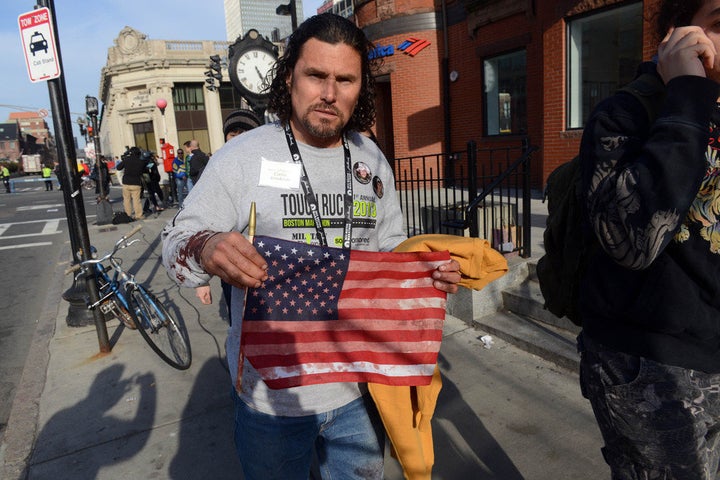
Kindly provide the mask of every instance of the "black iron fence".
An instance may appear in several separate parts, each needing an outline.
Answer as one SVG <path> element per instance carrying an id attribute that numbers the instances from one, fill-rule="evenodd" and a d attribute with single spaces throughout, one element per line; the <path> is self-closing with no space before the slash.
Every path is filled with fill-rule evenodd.
<path id="1" fill-rule="evenodd" d="M 405 226 L 408 236 L 431 233 L 441 233 L 489 239 L 492 247 L 505 254 L 517 254 L 523 257 L 531 257 L 530 222 L 530 167 L 531 155 L 538 148 L 530 145 L 525 137 L 518 146 L 478 149 L 475 141 L 468 141 L 466 152 L 446 153 L 414 157 L 398 158 L 393 160 L 396 182 L 403 209 Z"/>

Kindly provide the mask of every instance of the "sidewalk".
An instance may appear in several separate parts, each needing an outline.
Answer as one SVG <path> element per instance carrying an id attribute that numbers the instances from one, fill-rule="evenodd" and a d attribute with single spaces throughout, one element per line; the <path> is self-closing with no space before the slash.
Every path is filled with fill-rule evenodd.
<path id="1" fill-rule="evenodd" d="M 1 479 L 110 479 L 121 478 L 196 479 L 242 479 L 232 440 L 233 416 L 228 377 L 224 357 L 226 322 L 219 281 L 212 281 L 214 305 L 202 306 L 191 289 L 182 289 L 169 279 L 160 262 L 160 231 L 175 211 L 171 209 L 143 222 L 145 228 L 137 235 L 142 241 L 121 252 L 125 268 L 134 273 L 187 325 L 193 352 L 193 365 L 185 372 L 167 366 L 150 349 L 137 332 L 126 329 L 115 319 L 107 323 L 113 349 L 108 355 L 100 355 L 95 327 L 67 327 L 66 320 L 68 305 L 60 296 L 73 282 L 63 274 L 68 256 L 67 248 L 60 254 L 53 289 L 48 294 L 13 406 L 0 456 L 4 461 Z M 602 479 L 609 475 L 600 453 L 600 437 L 588 403 L 580 395 L 576 376 L 497 339 L 490 348 L 484 348 L 480 338 L 484 333 L 448 316 L 440 361 L 445 380 L 433 422 L 436 456 L 433 479 Z M 91 242 L 103 253 L 134 224 L 114 226 L 89 226 Z M 395 460 L 387 456 L 386 479 L 402 480 L 402 474 Z"/>

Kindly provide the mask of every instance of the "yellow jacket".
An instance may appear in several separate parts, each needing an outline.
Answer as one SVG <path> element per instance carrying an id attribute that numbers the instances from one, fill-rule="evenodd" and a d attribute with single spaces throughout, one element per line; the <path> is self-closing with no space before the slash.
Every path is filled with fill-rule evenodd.
<path id="1" fill-rule="evenodd" d="M 434 457 L 431 422 L 442 385 L 442 380 L 437 364 L 431 382 L 428 386 L 407 387 L 391 386 L 369 383 L 368 388 L 381 416 L 387 435 L 391 442 L 393 455 L 398 459 L 407 480 L 430 480 Z M 459 284 L 468 288 L 479 290 L 489 283 L 505 274 L 508 268 L 506 259 L 498 252 L 492 248 L 487 240 L 449 235 L 434 234 L 415 236 L 400 244 L 394 251 L 449 251 L 452 258 L 460 263 L 461 280 Z"/>
<path id="2" fill-rule="evenodd" d="M 404 252 L 417 251 L 449 251 L 452 258 L 460 263 L 461 280 L 459 285 L 476 290 L 480 290 L 493 281 L 507 273 L 508 269 L 507 261 L 501 253 L 493 249 L 488 240 L 483 239 L 441 234 L 426 234 L 412 237 L 398 245 L 394 251 Z"/>

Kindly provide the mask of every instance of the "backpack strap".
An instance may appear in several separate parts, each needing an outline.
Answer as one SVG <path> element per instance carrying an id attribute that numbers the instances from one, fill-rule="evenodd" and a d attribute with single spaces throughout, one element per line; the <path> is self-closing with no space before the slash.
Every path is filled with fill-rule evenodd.
<path id="1" fill-rule="evenodd" d="M 666 87 L 661 77 L 654 71 L 649 71 L 639 74 L 633 81 L 616 91 L 627 93 L 638 99 L 646 111 L 650 125 L 654 122 L 660 110 L 665 98 Z"/>

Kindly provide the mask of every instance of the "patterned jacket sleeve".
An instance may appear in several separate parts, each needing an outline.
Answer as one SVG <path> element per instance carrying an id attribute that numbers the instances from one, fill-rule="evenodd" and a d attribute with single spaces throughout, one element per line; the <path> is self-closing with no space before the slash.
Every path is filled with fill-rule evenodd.
<path id="1" fill-rule="evenodd" d="M 685 76 L 672 79 L 666 87 L 665 101 L 653 124 L 649 125 L 646 111 L 638 99 L 621 91 L 598 105 L 586 124 L 580 149 L 587 221 L 603 249 L 615 262 L 629 269 L 645 269 L 652 263 L 668 244 L 684 219 L 698 191 L 707 166 L 706 157 L 709 124 L 715 107 L 719 89 L 715 82 L 702 77 Z"/>

